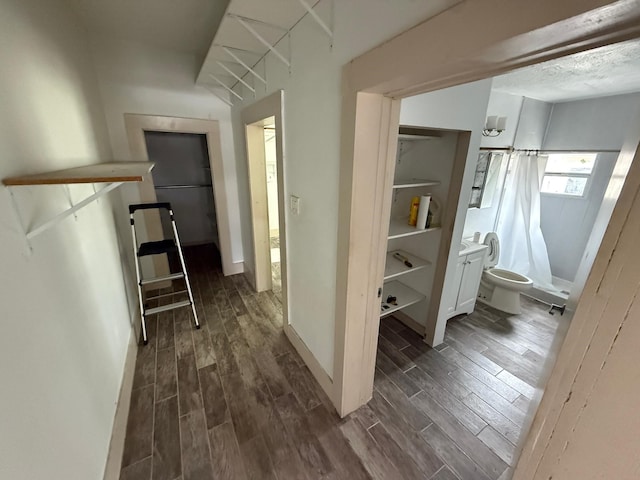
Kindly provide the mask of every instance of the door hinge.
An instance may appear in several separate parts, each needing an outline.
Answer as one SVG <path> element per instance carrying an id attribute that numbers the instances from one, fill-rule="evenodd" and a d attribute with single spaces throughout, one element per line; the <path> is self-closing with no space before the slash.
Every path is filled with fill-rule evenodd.
<path id="1" fill-rule="evenodd" d="M 382 289 L 380 286 L 378 289 L 377 297 L 380 298 L 382 294 Z"/>

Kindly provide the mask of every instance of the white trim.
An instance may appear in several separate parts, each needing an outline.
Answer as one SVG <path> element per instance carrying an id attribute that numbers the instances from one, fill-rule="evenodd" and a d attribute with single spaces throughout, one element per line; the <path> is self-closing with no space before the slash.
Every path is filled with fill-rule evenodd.
<path id="1" fill-rule="evenodd" d="M 229 269 L 225 274 L 226 275 L 232 275 L 244 273 L 245 269 L 244 264 L 244 262 L 240 261 L 241 262 L 236 262 L 232 263 Z"/>
<path id="2" fill-rule="evenodd" d="M 136 329 L 132 328 L 129 340 L 125 361 L 120 391 L 117 402 L 107 460 L 105 465 L 104 480 L 119 480 L 120 474 L 126 435 L 126 428 L 128 419 L 137 353 L 138 349 Z"/>
<path id="3" fill-rule="evenodd" d="M 332 399 L 334 387 L 333 382 L 327 373 L 322 367 L 316 358 L 303 341 L 291 325 L 285 324 L 284 329 L 284 333 L 294 347 L 324 391 L 330 399 Z"/>

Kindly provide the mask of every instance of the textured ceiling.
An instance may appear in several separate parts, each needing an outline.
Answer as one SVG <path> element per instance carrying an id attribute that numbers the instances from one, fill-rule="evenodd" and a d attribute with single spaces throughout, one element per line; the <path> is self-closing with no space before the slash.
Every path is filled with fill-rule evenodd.
<path id="1" fill-rule="evenodd" d="M 210 46 L 213 38 L 230 0 L 69 0 L 76 8 L 90 32 L 110 37 L 136 41 L 162 48 L 182 52 L 193 53 L 203 58 Z"/>
<path id="2" fill-rule="evenodd" d="M 640 91 L 640 40 L 634 40 L 588 51 L 528 67 L 494 78 L 493 89 L 502 92 L 554 103 Z"/>

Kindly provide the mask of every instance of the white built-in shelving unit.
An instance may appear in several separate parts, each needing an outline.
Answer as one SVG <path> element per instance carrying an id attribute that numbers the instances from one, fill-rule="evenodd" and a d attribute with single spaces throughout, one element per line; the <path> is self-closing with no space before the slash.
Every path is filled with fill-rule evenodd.
<path id="1" fill-rule="evenodd" d="M 394 176 L 392 200 L 383 288 L 381 296 L 381 317 L 393 314 L 412 328 L 424 331 L 434 275 L 434 265 L 439 249 L 441 228 L 436 217 L 432 218 L 433 223 L 429 228 L 420 229 L 408 224 L 408 217 L 412 196 L 432 195 L 433 203 L 442 209 L 447 193 L 457 142 L 457 133 L 417 127 L 408 127 L 400 126 L 400 131 Z M 400 253 L 401 259 L 395 258 L 394 253 Z M 405 257 L 410 266 L 404 262 Z"/>

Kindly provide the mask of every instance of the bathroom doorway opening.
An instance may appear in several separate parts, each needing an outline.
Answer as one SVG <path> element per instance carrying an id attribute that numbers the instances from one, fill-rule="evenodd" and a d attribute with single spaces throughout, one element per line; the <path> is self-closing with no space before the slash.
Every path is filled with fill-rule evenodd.
<path id="1" fill-rule="evenodd" d="M 416 420 L 413 425 L 435 451 L 441 444 L 432 439 L 444 431 L 443 440 L 469 448 L 464 452 L 487 478 L 511 478 L 545 390 L 572 320 L 573 311 L 561 312 L 514 289 L 522 308 L 517 314 L 492 299 L 490 290 L 474 305 L 477 293 L 483 294 L 481 281 L 490 284 L 483 271 L 488 250 L 499 251 L 497 267 L 507 274 L 526 275 L 535 281 L 533 272 L 519 270 L 520 263 L 499 263 L 510 257 L 524 261 L 525 255 L 514 255 L 514 246 L 532 250 L 532 227 L 537 226 L 551 261 L 551 273 L 563 266 L 573 268 L 570 279 L 582 284 L 570 290 L 577 303 L 610 220 L 630 163 L 625 154 L 625 142 L 638 128 L 627 120 L 637 115 L 640 93 L 613 93 L 584 98 L 533 100 L 520 90 L 520 94 L 491 91 L 488 104 L 475 95 L 456 112 L 454 102 L 448 113 L 452 128 L 463 128 L 472 117 L 478 126 L 489 116 L 509 114 L 510 123 L 500 137 L 483 137 L 475 157 L 468 160 L 472 180 L 459 200 L 458 220 L 466 219 L 461 242 L 453 241 L 443 247 L 458 261 L 447 269 L 453 285 L 442 296 L 444 319 L 441 337 L 432 342 L 428 337 L 429 324 L 417 324 L 401 312 L 382 318 L 380 324 L 372 406 L 375 413 L 383 412 L 383 407 L 410 409 Z M 472 91 L 473 83 L 456 89 L 401 99 L 400 123 L 433 130 L 442 126 L 440 118 L 430 116 L 432 98 L 461 98 Z M 415 154 L 422 159 L 434 157 L 423 152 L 443 138 L 407 139 L 400 127 L 398 164 L 405 169 Z M 412 188 L 423 185 L 432 195 L 448 184 L 433 175 L 401 175 L 413 179 Z M 400 238 L 415 277 L 420 258 L 410 257 L 419 251 Z M 498 231 L 500 249 L 482 245 L 485 235 Z M 423 244 L 436 246 L 438 232 L 425 233 Z M 393 200 L 401 201 L 407 214 L 413 193 L 404 199 L 394 191 Z M 392 279 L 410 288 L 409 275 Z M 459 465 L 445 461 L 448 468 L 462 476 Z M 440 154 L 437 174 L 442 172 L 446 157 Z M 516 236 L 519 221 L 529 236 Z M 421 343 L 426 329 L 429 348 Z M 396 168 L 395 189 L 401 187 Z M 427 186 L 429 181 L 438 181 L 438 186 Z M 412 231 L 409 239 L 421 238 Z M 518 214 L 526 214 L 529 225 Z M 508 226 L 498 228 L 499 219 Z M 640 92 L 640 83 L 633 91 Z"/>
<path id="2" fill-rule="evenodd" d="M 280 233 L 279 220 L 280 216 L 278 198 L 279 198 L 278 185 L 278 176 L 276 142 L 276 130 L 273 117 L 268 120 L 264 128 L 265 162 L 267 205 L 269 232 L 269 248 L 271 279 L 271 291 L 277 300 L 282 304 L 281 250 L 280 249 Z"/>

